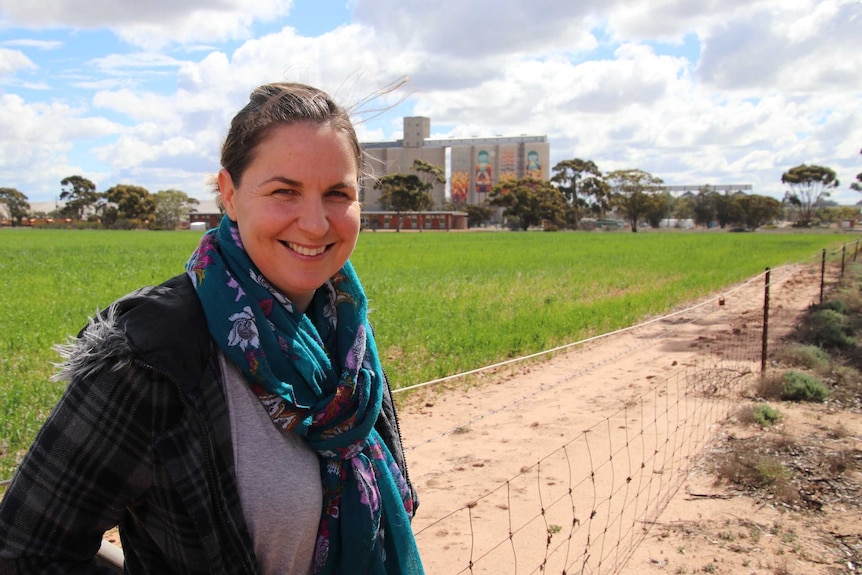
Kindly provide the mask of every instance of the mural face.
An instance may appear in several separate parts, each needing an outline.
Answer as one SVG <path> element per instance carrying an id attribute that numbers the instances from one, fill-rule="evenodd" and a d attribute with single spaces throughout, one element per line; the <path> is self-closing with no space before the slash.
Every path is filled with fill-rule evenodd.
<path id="1" fill-rule="evenodd" d="M 475 173 L 475 189 L 480 201 L 484 201 L 485 197 L 491 190 L 493 180 L 492 169 L 490 162 L 489 152 L 485 150 L 480 150 L 477 154 L 477 159 Z"/>
<path id="2" fill-rule="evenodd" d="M 542 170 L 538 152 L 534 150 L 530 150 L 527 154 L 527 161 L 525 167 L 525 177 L 538 179 L 542 179 Z"/>

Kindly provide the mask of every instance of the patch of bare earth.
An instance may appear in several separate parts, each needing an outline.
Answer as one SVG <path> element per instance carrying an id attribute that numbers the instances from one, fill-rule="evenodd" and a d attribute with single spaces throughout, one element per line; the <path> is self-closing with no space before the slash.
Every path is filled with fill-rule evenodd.
<path id="1" fill-rule="evenodd" d="M 659 572 L 679 574 L 711 573 L 730 574 L 830 574 L 862 572 L 862 417 L 858 411 L 848 411 L 828 405 L 807 403 L 783 404 L 778 406 L 784 416 L 783 422 L 765 429 L 740 423 L 735 417 L 724 423 L 720 432 L 689 475 L 685 487 L 658 518 L 622 573 L 629 574 Z"/>

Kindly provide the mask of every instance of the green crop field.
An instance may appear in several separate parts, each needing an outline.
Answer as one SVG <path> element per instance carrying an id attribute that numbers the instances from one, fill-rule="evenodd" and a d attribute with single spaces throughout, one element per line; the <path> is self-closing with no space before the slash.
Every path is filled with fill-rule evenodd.
<path id="1" fill-rule="evenodd" d="M 382 359 L 394 387 L 402 387 L 539 351 L 626 326 L 779 265 L 804 260 L 815 261 L 822 248 L 835 249 L 844 242 L 855 242 L 857 236 L 829 233 L 774 233 L 734 234 L 722 232 L 604 233 L 476 233 L 362 233 L 353 259 L 368 294 Z M 89 317 L 118 297 L 142 285 L 158 283 L 181 271 L 200 234 L 188 232 L 129 232 L 2 229 L 0 233 L 0 419 L 0 480 L 7 479 L 61 393 L 64 384 L 49 381 L 58 357 L 51 347 L 77 333 Z"/>

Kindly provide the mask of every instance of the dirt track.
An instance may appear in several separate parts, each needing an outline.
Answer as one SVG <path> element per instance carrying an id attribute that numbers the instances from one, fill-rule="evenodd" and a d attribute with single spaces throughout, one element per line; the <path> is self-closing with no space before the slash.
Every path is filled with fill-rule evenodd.
<path id="1" fill-rule="evenodd" d="M 757 539 L 776 541 L 774 562 L 762 546 L 729 550 L 726 534 L 728 517 L 780 522 L 784 510 L 769 510 L 753 499 L 716 490 L 711 474 L 696 459 L 708 439 L 726 433 L 718 423 L 742 399 L 734 390 L 714 394 L 719 401 L 693 402 L 686 389 L 731 359 L 736 370 L 758 372 L 764 281 L 758 280 L 703 301 L 699 307 L 560 353 L 549 360 L 472 378 L 471 383 L 450 383 L 412 393 L 402 408 L 402 429 L 412 480 L 419 490 L 421 503 L 414 525 L 427 573 L 615 573 L 635 574 L 653 570 L 673 572 L 763 573 L 779 564 L 786 550 L 775 536 Z M 819 281 L 815 271 L 788 266 L 771 272 L 772 308 L 785 317 L 803 310 L 818 297 Z M 802 564 L 797 573 L 829 573 L 835 556 L 820 560 L 804 553 L 793 557 Z M 858 416 L 848 436 L 862 437 Z M 760 558 L 760 572 L 751 561 L 752 553 Z M 669 411 L 687 411 L 681 419 Z M 703 534 L 697 542 L 690 537 L 695 532 Z M 688 525 L 679 532 L 669 526 Z"/>

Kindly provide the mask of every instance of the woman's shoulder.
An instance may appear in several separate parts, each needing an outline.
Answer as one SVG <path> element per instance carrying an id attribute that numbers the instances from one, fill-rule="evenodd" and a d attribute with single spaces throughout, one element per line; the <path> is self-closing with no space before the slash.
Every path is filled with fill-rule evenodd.
<path id="1" fill-rule="evenodd" d="M 136 358 L 162 371 L 170 373 L 201 369 L 208 359 L 211 345 L 205 317 L 192 283 L 185 273 L 156 286 L 146 286 L 119 298 L 101 313 L 91 319 L 74 341 L 58 348 L 65 361 L 59 379 L 71 380 L 103 367 L 108 363 Z"/>

